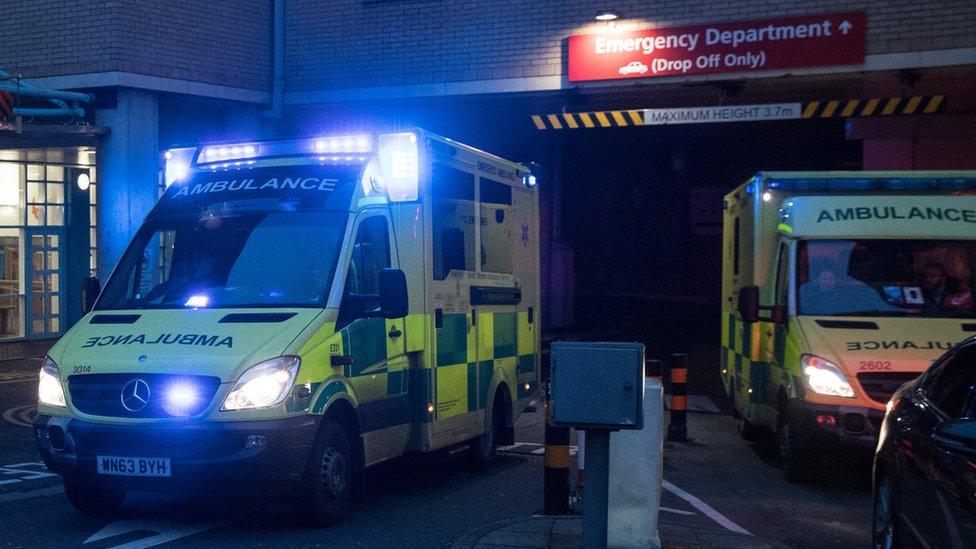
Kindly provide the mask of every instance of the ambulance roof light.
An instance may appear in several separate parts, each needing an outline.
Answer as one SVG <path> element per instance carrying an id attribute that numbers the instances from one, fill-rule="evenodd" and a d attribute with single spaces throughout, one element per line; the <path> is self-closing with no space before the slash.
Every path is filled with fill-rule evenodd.
<path id="1" fill-rule="evenodd" d="M 389 199 L 394 202 L 416 201 L 419 196 L 419 151 L 416 134 L 409 132 L 404 133 L 384 134 L 379 136 L 378 148 L 380 168 L 383 178 L 383 183 Z"/>
<path id="2" fill-rule="evenodd" d="M 218 145 L 206 146 L 202 148 L 198 157 L 197 163 L 225 162 L 253 158 L 258 156 L 260 150 L 257 144 L 249 143 L 244 144 L 224 145 Z"/>
<path id="3" fill-rule="evenodd" d="M 773 190 L 790 191 L 906 191 L 959 190 L 976 190 L 976 178 L 942 178 L 932 177 L 890 178 L 872 178 L 868 177 L 860 178 L 826 178 L 768 179 L 766 188 Z"/>
<path id="4" fill-rule="evenodd" d="M 333 160 L 356 161 L 373 150 L 373 141 L 370 135 L 362 134 L 352 134 L 350 135 L 331 135 L 300 139 L 232 144 L 210 145 L 203 147 L 196 159 L 196 164 L 223 164 L 252 159 L 311 155 L 321 157 L 329 156 Z"/>
<path id="5" fill-rule="evenodd" d="M 185 180 L 190 174 L 190 169 L 193 157 L 196 152 L 196 147 L 184 147 L 167 150 L 164 154 L 164 183 L 167 188 L 173 184 Z"/>

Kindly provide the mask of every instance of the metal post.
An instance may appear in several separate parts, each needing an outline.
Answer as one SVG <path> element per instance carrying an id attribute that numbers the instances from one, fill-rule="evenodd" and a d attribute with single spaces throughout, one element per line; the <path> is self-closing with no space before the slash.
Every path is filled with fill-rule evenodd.
<path id="1" fill-rule="evenodd" d="M 589 549 L 603 549 L 607 547 L 608 505 L 609 465 L 610 431 L 599 429 L 586 430 L 587 450 L 587 468 L 588 472 L 587 489 L 583 503 L 583 526 L 582 547 Z"/>
<path id="2" fill-rule="evenodd" d="M 670 354 L 670 384 L 671 388 L 670 421 L 667 431 L 667 440 L 677 442 L 685 442 L 687 438 L 687 427 L 686 423 L 687 413 L 687 354 Z"/>

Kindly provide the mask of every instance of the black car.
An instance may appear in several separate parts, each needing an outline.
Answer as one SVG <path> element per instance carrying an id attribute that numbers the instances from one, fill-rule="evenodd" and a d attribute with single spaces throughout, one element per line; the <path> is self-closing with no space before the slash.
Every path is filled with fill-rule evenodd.
<path id="1" fill-rule="evenodd" d="M 874 489 L 875 499 L 873 525 L 874 547 L 905 547 L 976 548 L 976 338 L 970 338 L 940 358 L 920 377 L 902 386 L 892 397 L 882 427 L 874 465 Z"/>

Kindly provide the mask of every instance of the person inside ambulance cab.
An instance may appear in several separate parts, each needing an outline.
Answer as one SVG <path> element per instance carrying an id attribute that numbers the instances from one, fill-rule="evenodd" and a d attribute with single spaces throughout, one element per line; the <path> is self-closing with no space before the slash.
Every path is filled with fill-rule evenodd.
<path id="1" fill-rule="evenodd" d="M 937 316 L 946 311 L 972 311 L 973 305 L 971 287 L 965 280 L 957 279 L 950 277 L 947 269 L 942 263 L 932 262 L 926 265 L 921 281 L 922 294 L 925 300 L 923 313 L 927 315 Z"/>
<path id="2" fill-rule="evenodd" d="M 838 304 L 854 305 L 859 309 L 876 309 L 885 308 L 886 304 L 871 287 L 848 275 L 842 264 L 827 260 L 819 260 L 810 264 L 811 277 L 809 281 L 800 286 L 800 301 L 804 315 L 836 315 L 843 312 Z"/>

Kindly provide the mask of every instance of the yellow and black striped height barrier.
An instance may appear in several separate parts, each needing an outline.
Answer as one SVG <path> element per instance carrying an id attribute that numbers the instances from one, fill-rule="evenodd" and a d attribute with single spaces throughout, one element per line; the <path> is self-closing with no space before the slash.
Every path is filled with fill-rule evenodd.
<path id="1" fill-rule="evenodd" d="M 543 370 L 544 377 L 543 382 L 546 388 L 545 395 L 544 472 L 544 515 L 565 515 L 569 513 L 570 495 L 569 475 L 570 471 L 570 429 L 563 427 L 556 427 L 551 424 L 551 406 L 549 386 L 550 374 L 546 366 Z"/>
<path id="2" fill-rule="evenodd" d="M 532 115 L 532 119 L 536 129 L 541 130 L 554 129 L 552 130 L 589 128 L 602 128 L 636 126 L 644 126 L 644 118 L 642 109 L 624 110 L 538 115 Z"/>
<path id="3" fill-rule="evenodd" d="M 798 111 L 794 109 L 796 115 L 778 119 L 819 119 L 875 117 L 917 115 L 927 115 L 944 112 L 946 100 L 944 95 L 860 99 L 833 99 L 788 103 L 786 104 L 799 106 Z M 531 119 L 536 130 L 566 130 L 632 127 L 651 125 L 646 121 L 645 112 L 656 109 L 636 109 L 578 112 L 566 112 L 551 114 L 532 114 Z M 752 105 L 759 108 L 765 105 Z M 784 104 L 771 104 L 778 107 Z M 699 107 L 687 107 L 694 110 Z"/>
<path id="4" fill-rule="evenodd" d="M 805 102 L 803 106 L 802 118 L 806 119 L 823 118 L 854 118 L 858 117 L 933 114 L 941 111 L 944 107 L 944 94 L 934 96 L 920 96 L 885 98 L 814 101 Z"/>
<path id="5" fill-rule="evenodd" d="M 670 354 L 670 370 L 669 374 L 670 382 L 670 420 L 667 431 L 667 440 L 677 442 L 683 442 L 687 440 L 687 367 L 688 359 L 686 354 Z"/>

